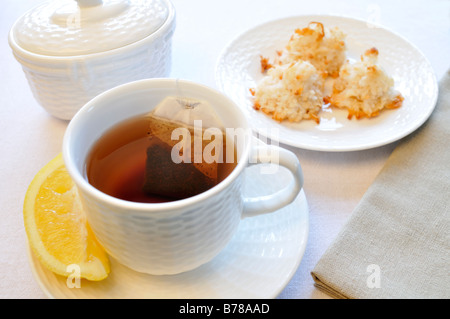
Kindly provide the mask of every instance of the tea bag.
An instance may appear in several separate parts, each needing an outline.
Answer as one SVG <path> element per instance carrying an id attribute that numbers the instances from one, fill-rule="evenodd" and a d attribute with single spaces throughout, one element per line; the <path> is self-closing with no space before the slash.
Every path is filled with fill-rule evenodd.
<path id="1" fill-rule="evenodd" d="M 144 192 L 179 199 L 196 195 L 209 189 L 218 183 L 219 163 L 223 161 L 224 131 L 223 125 L 213 108 L 207 101 L 171 96 L 166 98 L 148 115 L 149 125 L 148 133 L 150 142 L 147 152 L 145 179 L 143 188 Z"/>

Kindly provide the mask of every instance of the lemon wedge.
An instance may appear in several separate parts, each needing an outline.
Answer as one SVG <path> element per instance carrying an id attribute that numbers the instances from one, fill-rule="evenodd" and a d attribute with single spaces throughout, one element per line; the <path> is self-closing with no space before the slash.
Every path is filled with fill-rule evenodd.
<path id="1" fill-rule="evenodd" d="M 73 265 L 78 265 L 79 277 L 94 281 L 104 280 L 110 272 L 110 266 L 108 256 L 96 239 L 86 220 L 76 188 L 64 165 L 61 153 L 39 171 L 31 182 L 25 195 L 23 213 L 25 227 L 29 243 L 36 257 L 46 268 L 59 275 L 68 276 L 72 274 Z"/>

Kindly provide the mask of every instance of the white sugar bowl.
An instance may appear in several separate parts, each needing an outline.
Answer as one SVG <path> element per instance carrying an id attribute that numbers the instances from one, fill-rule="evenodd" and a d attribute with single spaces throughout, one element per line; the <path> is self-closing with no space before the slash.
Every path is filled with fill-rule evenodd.
<path id="1" fill-rule="evenodd" d="M 175 9 L 169 0 L 54 0 L 42 4 L 24 14 L 12 27 L 9 34 L 9 43 L 15 57 L 21 64 L 34 96 L 41 106 L 55 117 L 69 121 L 79 109 L 95 96 L 115 86 L 140 79 L 169 76 L 171 65 L 171 43 L 175 25 Z"/>

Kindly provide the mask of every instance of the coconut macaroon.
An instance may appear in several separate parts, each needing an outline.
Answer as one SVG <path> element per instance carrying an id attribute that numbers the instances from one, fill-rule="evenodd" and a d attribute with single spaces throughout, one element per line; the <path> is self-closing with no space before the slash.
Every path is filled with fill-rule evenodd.
<path id="1" fill-rule="evenodd" d="M 332 106 L 348 109 L 348 118 L 350 119 L 354 116 L 358 119 L 365 117 L 372 117 L 377 116 L 382 109 L 391 109 L 400 107 L 404 99 L 400 93 L 394 89 L 394 80 L 390 77 L 377 65 L 378 51 L 375 47 L 366 51 L 361 57 L 361 61 L 352 64 L 348 62 L 341 67 L 338 79 L 334 82 L 332 95 L 329 101 Z"/>
<path id="2" fill-rule="evenodd" d="M 296 29 L 285 48 L 279 54 L 280 56 L 278 62 L 284 64 L 302 60 L 308 61 L 320 72 L 325 76 L 337 77 L 341 66 L 345 63 L 346 57 L 345 53 L 346 49 L 345 39 L 346 35 L 337 27 L 331 29 L 325 28 L 322 23 L 316 22 L 311 22 L 306 28 L 300 29 Z"/>
<path id="3" fill-rule="evenodd" d="M 324 81 L 322 77 L 311 63 L 304 61 L 299 61 L 288 64 L 278 65 L 272 67 L 267 70 L 267 74 L 258 82 L 256 89 L 250 89 L 255 98 L 254 103 L 254 108 L 262 111 L 278 121 L 287 120 L 291 122 L 298 122 L 304 119 L 314 119 L 318 124 L 319 120 L 318 114 L 323 104 L 323 89 Z"/>

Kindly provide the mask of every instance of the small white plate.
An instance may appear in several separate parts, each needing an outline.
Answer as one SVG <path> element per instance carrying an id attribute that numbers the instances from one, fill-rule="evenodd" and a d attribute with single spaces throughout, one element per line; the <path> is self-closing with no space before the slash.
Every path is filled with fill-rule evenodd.
<path id="1" fill-rule="evenodd" d="M 380 26 L 376 26 L 360 20 L 344 17 L 320 15 L 308 15 L 281 19 L 258 26 L 240 35 L 227 46 L 219 58 L 216 68 L 216 79 L 219 89 L 232 98 L 245 112 L 254 130 L 264 136 L 283 143 L 300 148 L 323 151 L 351 151 L 373 148 L 393 142 L 411 133 L 423 124 L 431 114 L 437 101 L 438 87 L 434 71 L 426 58 L 416 47 L 400 36 Z M 383 111 L 377 118 L 355 120 L 347 120 L 347 111 L 329 108 L 321 112 L 321 125 L 306 120 L 299 123 L 277 122 L 263 113 L 253 109 L 252 97 L 249 91 L 262 77 L 260 69 L 260 55 L 267 57 L 271 60 L 276 56 L 276 51 L 283 49 L 296 28 L 306 27 L 310 21 L 322 22 L 325 27 L 338 27 L 347 34 L 347 57 L 358 61 L 365 50 L 375 47 L 379 50 L 379 65 L 395 80 L 395 86 L 405 98 L 401 108 Z"/>
<path id="2" fill-rule="evenodd" d="M 237 232 L 228 245 L 219 255 L 210 262 L 192 271 L 177 275 L 165 276 L 153 276 L 135 272 L 111 259 L 111 272 L 108 278 L 99 282 L 92 282 L 81 280 L 81 288 L 69 288 L 65 277 L 56 275 L 42 266 L 29 249 L 29 255 L 32 271 L 41 288 L 49 298 L 125 298 L 129 299 L 146 298 L 154 298 L 179 299 L 184 298 L 197 299 L 214 298 L 221 299 L 240 298 L 274 298 L 280 293 L 296 272 L 304 253 L 308 237 L 309 222 L 308 205 L 303 190 L 292 204 L 276 212 L 242 220 Z M 245 173 L 246 183 L 244 191 L 247 196 L 266 195 L 283 187 L 293 177 L 282 167 L 274 180 L 272 175 L 258 175 L 260 166 L 252 166 Z"/>

